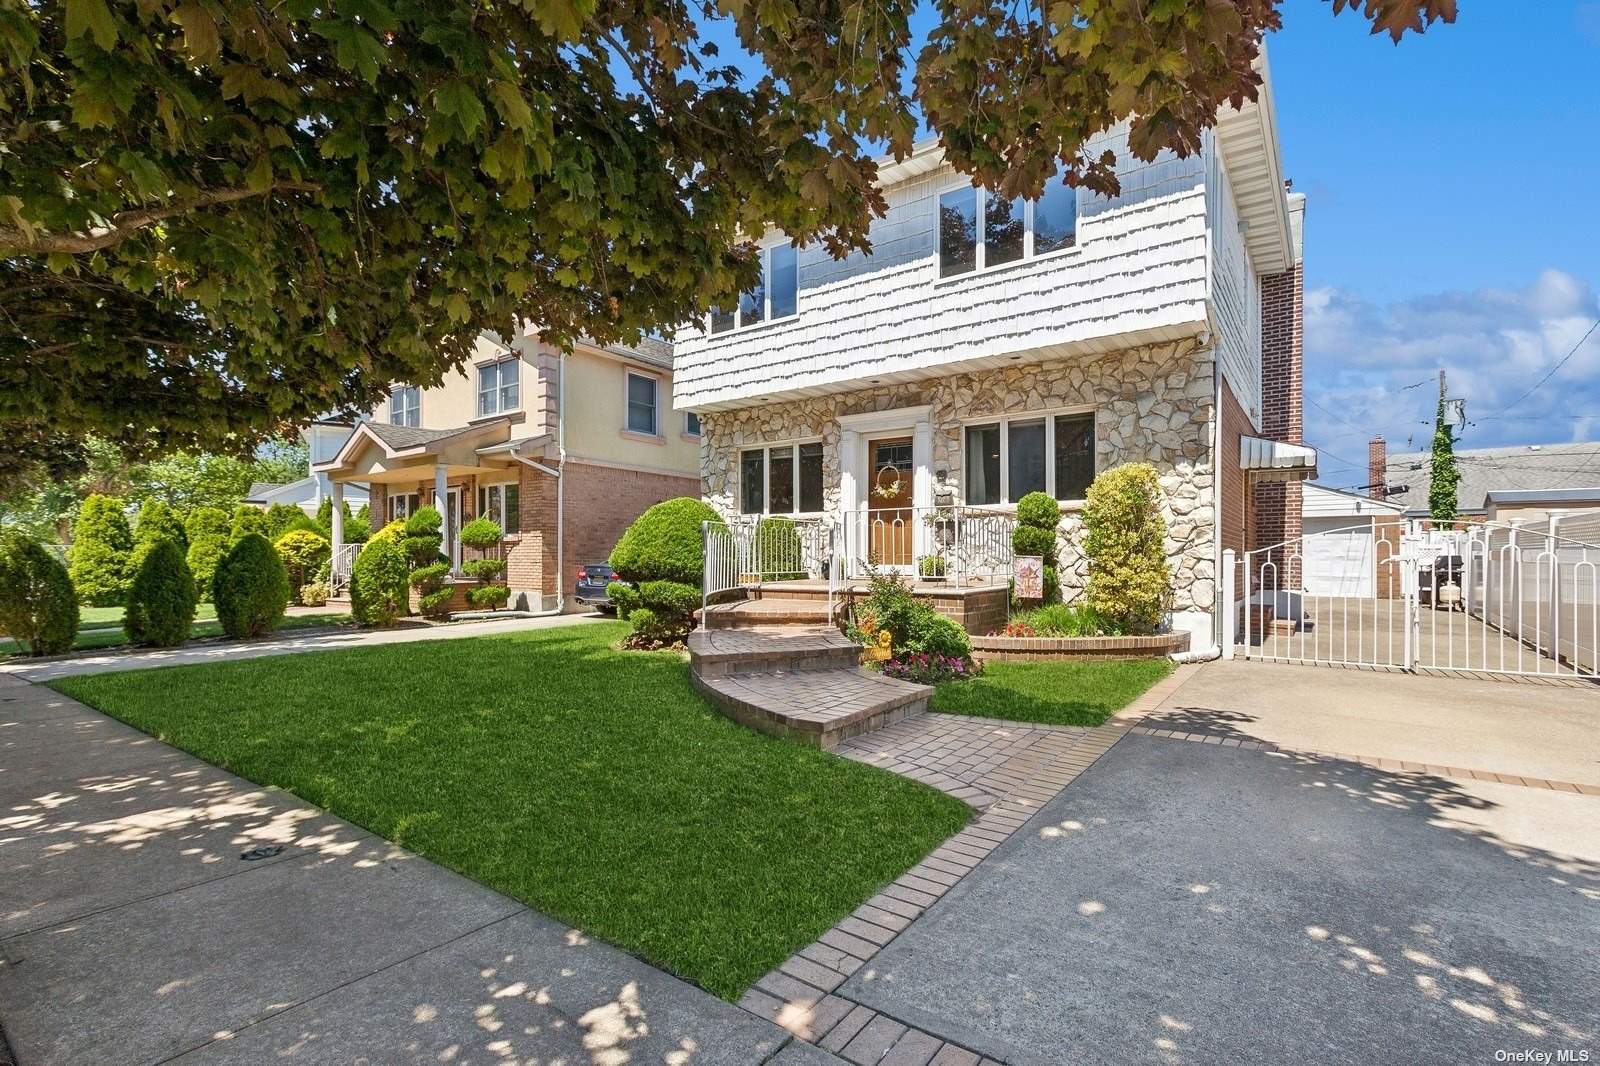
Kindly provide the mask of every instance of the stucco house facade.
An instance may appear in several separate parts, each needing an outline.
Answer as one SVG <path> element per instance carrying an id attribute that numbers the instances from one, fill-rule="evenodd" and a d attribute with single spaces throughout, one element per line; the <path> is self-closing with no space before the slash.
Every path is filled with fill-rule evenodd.
<path id="1" fill-rule="evenodd" d="M 1299 481 L 1315 475 L 1315 453 L 1301 442 L 1301 330 L 1304 197 L 1289 193 L 1282 175 L 1270 79 L 1263 57 L 1261 101 L 1223 115 L 1196 156 L 1140 162 L 1127 149 L 1125 130 L 1111 131 L 1087 151 L 1116 150 L 1121 193 L 1107 198 L 1052 183 L 1038 202 L 1009 202 L 975 189 L 928 143 L 879 172 L 889 211 L 871 227 L 872 253 L 835 260 L 818 247 L 796 248 L 779 232 L 764 234 L 762 286 L 676 340 L 675 404 L 698 415 L 704 433 L 699 470 L 701 493 L 733 523 L 779 513 L 861 530 L 857 550 L 908 571 L 936 545 L 920 515 L 954 507 L 1007 515 L 1027 491 L 1047 491 L 1061 502 L 1062 579 L 1069 599 L 1085 584 L 1080 517 L 1085 490 L 1095 474 L 1125 461 L 1150 461 L 1161 474 L 1175 584 L 1170 621 L 1201 648 L 1214 642 L 1221 551 L 1275 544 L 1297 534 Z"/>
<path id="2" fill-rule="evenodd" d="M 565 607 L 573 573 L 584 564 L 604 563 L 619 536 L 638 515 L 657 501 L 698 492 L 699 423 L 673 405 L 673 356 L 670 344 L 649 338 L 636 347 L 578 342 L 569 354 L 543 342 L 531 328 L 510 337 L 483 333 L 468 364 L 433 387 L 395 386 L 386 402 L 353 429 L 334 455 L 312 469 L 328 479 L 335 498 L 351 485 L 367 485 L 373 529 L 431 504 L 445 516 L 445 554 L 459 567 L 465 553 L 456 534 L 478 515 L 493 518 L 507 533 L 502 547 L 513 608 L 544 612 Z M 353 553 L 334 529 L 336 586 L 346 574 Z"/>

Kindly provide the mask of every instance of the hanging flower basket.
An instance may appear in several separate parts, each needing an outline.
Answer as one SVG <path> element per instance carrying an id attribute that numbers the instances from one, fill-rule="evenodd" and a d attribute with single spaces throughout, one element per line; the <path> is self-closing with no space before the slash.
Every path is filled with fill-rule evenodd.
<path id="1" fill-rule="evenodd" d="M 892 465 L 885 465 L 877 473 L 872 493 L 876 497 L 883 499 L 894 499 L 902 494 L 904 482 L 898 469 Z"/>

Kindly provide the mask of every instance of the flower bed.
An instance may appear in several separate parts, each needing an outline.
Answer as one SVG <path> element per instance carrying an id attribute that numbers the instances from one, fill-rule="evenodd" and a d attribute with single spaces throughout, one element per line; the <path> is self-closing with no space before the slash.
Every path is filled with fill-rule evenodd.
<path id="1" fill-rule="evenodd" d="M 1064 659 L 1104 659 L 1145 658 L 1187 651 L 1191 645 L 1188 632 L 1176 631 L 1144 636 L 1102 636 L 1080 637 L 1009 636 L 1001 635 L 975 636 L 971 639 L 974 657 L 986 661 L 1034 661 Z"/>

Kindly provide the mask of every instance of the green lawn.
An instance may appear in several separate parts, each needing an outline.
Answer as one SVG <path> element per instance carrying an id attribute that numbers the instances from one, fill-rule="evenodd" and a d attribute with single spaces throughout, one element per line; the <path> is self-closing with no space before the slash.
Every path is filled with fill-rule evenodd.
<path id="1" fill-rule="evenodd" d="M 81 608 L 80 628 L 72 650 L 95 650 L 124 645 L 128 642 L 122 626 L 123 607 L 94 608 Z M 222 636 L 221 626 L 215 619 L 214 604 L 198 604 L 196 618 L 190 632 L 190 638 Z M 282 621 L 281 629 L 293 629 L 350 622 L 349 613 L 317 615 L 287 616 Z M 15 641 L 0 637 L 0 658 L 19 653 L 21 649 Z"/>
<path id="2" fill-rule="evenodd" d="M 908 779 L 745 729 L 713 711 L 689 686 L 686 663 L 677 655 L 614 652 L 626 625 L 602 623 L 497 636 L 366 648 L 62 679 L 53 684 L 62 691 L 258 783 L 281 786 L 352 821 L 732 999 L 959 829 L 969 816 L 964 803 Z"/>
<path id="3" fill-rule="evenodd" d="M 935 711 L 1051 724 L 1097 726 L 1173 670 L 1170 660 L 1160 658 L 1104 661 L 1027 662 L 988 662 L 982 675 L 975 680 L 941 683 L 929 705 Z"/>

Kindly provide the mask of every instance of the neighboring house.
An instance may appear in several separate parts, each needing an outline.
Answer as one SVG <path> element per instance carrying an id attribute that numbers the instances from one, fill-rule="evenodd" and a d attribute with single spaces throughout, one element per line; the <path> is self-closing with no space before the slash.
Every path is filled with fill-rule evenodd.
<path id="1" fill-rule="evenodd" d="M 1460 478 L 1457 488 L 1457 510 L 1463 518 L 1505 522 L 1517 517 L 1530 524 L 1545 524 L 1550 512 L 1575 516 L 1600 511 L 1600 441 L 1456 450 L 1455 457 Z M 1399 505 L 1409 517 L 1428 517 L 1432 452 L 1388 454 L 1385 439 L 1376 436 L 1369 442 L 1369 493 Z"/>
<path id="2" fill-rule="evenodd" d="M 308 449 L 309 476 L 289 483 L 252 482 L 242 502 L 265 509 L 277 504 L 297 505 L 313 517 L 332 490 L 327 474 L 315 472 L 316 466 L 331 459 L 350 436 L 354 423 L 324 418 L 302 428 L 301 436 Z M 363 485 L 346 486 L 343 499 L 353 512 L 367 503 L 367 491 Z"/>
<path id="3" fill-rule="evenodd" d="M 1281 169 L 1271 82 L 1263 55 L 1260 101 L 1224 114 L 1195 157 L 1141 163 L 1128 150 L 1125 129 L 1109 132 L 1084 151 L 1116 150 L 1122 192 L 1111 199 L 1051 182 L 1038 202 L 1007 201 L 975 189 L 929 143 L 879 169 L 889 212 L 871 225 L 872 254 L 833 260 L 819 247 L 796 248 L 776 230 L 761 237 L 762 286 L 677 340 L 677 406 L 698 413 L 706 436 L 700 473 L 704 498 L 736 523 L 780 513 L 829 525 L 845 553 L 904 569 L 940 549 L 944 505 L 1004 514 L 1029 490 L 1051 492 L 1067 512 L 1060 529 L 1065 587 L 1074 596 L 1085 582 L 1079 511 L 1094 474 L 1126 461 L 1150 461 L 1162 476 L 1174 583 L 1173 624 L 1190 632 L 1196 649 L 1212 645 L 1221 552 L 1293 538 L 1300 523 L 1299 481 L 1315 475 L 1315 452 L 1301 444 L 1302 196 L 1288 193 Z"/>
<path id="4" fill-rule="evenodd" d="M 485 332 L 466 366 L 435 387 L 397 386 L 369 421 L 360 422 L 331 458 L 314 465 L 314 473 L 328 477 L 335 496 L 351 483 L 370 484 L 372 528 L 432 504 L 446 517 L 444 550 L 459 567 L 463 553 L 457 534 L 464 523 L 480 515 L 492 518 L 506 530 L 504 549 L 512 606 L 532 611 L 561 608 L 567 577 L 585 563 L 604 562 L 623 531 L 647 507 L 666 498 L 697 493 L 699 422 L 672 407 L 672 346 L 651 338 L 637 347 L 580 343 L 567 356 L 529 332 L 507 340 Z M 336 549 L 338 577 L 348 572 L 349 554 Z"/>

